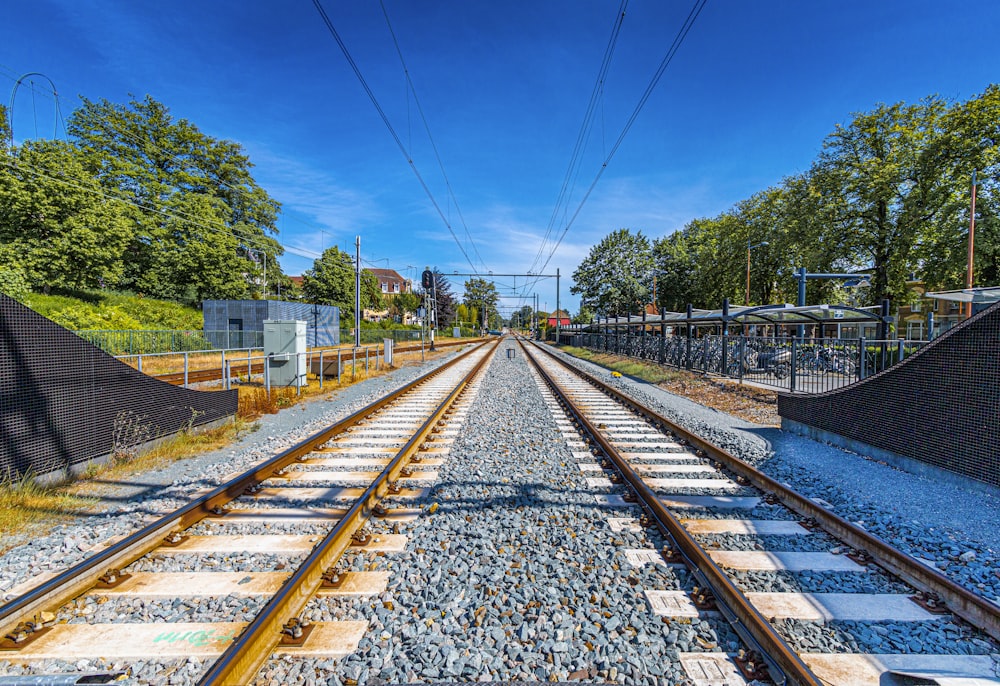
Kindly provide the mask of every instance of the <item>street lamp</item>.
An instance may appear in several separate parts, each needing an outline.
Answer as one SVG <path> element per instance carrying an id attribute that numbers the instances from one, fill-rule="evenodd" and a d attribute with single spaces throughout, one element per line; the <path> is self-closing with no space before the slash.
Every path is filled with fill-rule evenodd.
<path id="1" fill-rule="evenodd" d="M 751 246 L 750 241 L 748 238 L 747 251 L 746 287 L 745 305 L 749 307 L 750 301 L 750 277 L 751 255 L 750 253 L 751 249 L 768 245 L 769 243 L 765 241 L 752 245 Z"/>

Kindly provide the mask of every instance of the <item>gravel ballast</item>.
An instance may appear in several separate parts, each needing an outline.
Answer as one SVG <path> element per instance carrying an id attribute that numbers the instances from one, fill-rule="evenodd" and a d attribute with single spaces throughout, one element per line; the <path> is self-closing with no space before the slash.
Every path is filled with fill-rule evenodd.
<path id="1" fill-rule="evenodd" d="M 741 646 L 724 620 L 665 621 L 650 611 L 646 590 L 691 590 L 695 582 L 684 568 L 659 564 L 635 567 L 625 558 L 625 549 L 658 549 L 665 543 L 654 529 L 612 531 L 609 517 L 638 517 L 638 508 L 598 506 L 595 495 L 622 492 L 620 487 L 591 487 L 555 421 L 565 419 L 512 341 L 505 340 L 469 399 L 458 436 L 440 466 L 415 468 L 438 471 L 438 479 L 420 499 L 399 500 L 394 505 L 423 511 L 413 522 L 371 522 L 372 530 L 406 534 L 408 541 L 404 553 L 347 552 L 340 568 L 390 572 L 388 589 L 376 597 L 320 597 L 310 602 L 304 614 L 312 621 L 365 619 L 370 625 L 357 651 L 343 659 L 280 659 L 269 661 L 256 682 L 354 684 L 480 681 L 590 681 L 635 684 L 675 683 L 687 679 L 677 659 L 682 652 L 734 652 Z M 925 560 L 988 597 L 999 598 L 997 516 L 1000 500 L 935 483 L 814 441 L 734 418 L 628 378 L 612 379 L 606 369 L 573 360 L 684 426 L 698 432 L 804 494 L 830 502 L 837 513 Z M 315 401 L 263 419 L 259 430 L 230 447 L 138 478 L 144 487 L 78 525 L 69 525 L 0 556 L 0 593 L 36 573 L 69 565 L 98 541 L 133 530 L 139 519 L 182 503 L 193 490 L 209 487 L 334 422 L 428 370 L 416 366 L 345 389 L 329 400 Z M 941 622 L 865 624 L 782 621 L 779 626 L 797 648 L 814 652 L 914 652 L 993 653 L 997 646 L 963 625 Z M 183 622 L 250 618 L 260 600 L 227 597 L 142 600 L 80 598 L 60 611 L 62 620 Z M 193 570 L 249 572 L 297 562 L 300 557 L 241 553 L 228 555 L 163 555 L 136 562 L 133 571 Z M 195 658 L 177 662 L 117 665 L 94 661 L 50 664 L 51 671 L 133 668 L 133 683 L 184 684 L 196 682 L 204 665 Z M 819 572 L 737 572 L 740 585 L 755 591 L 842 592 L 844 575 Z M 838 545 L 824 534 L 794 538 L 721 534 L 698 536 L 728 550 L 756 550 L 775 545 L 784 550 L 825 551 Z M 900 593 L 906 588 L 880 572 L 852 575 L 853 592 Z M 260 525 L 201 523 L 192 533 L 255 533 Z M 753 512 L 754 519 L 789 519 L 787 509 L 762 503 Z M 734 512 L 691 509 L 684 516 L 731 518 Z M 326 527 L 318 522 L 296 532 L 322 533 Z M 22 672 L 0 661 L 0 674 Z M 925 498 L 938 506 L 926 510 L 919 504 Z"/>

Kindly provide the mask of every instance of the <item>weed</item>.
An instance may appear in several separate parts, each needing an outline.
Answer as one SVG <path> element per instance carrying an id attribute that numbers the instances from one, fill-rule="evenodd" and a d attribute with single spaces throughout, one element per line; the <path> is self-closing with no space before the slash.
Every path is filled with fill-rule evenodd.
<path id="1" fill-rule="evenodd" d="M 152 425 L 145 423 L 148 415 L 139 415 L 130 410 L 122 410 L 116 417 L 113 427 L 112 448 L 112 461 L 116 463 L 124 463 L 134 460 L 138 455 L 142 445 L 154 438 Z"/>

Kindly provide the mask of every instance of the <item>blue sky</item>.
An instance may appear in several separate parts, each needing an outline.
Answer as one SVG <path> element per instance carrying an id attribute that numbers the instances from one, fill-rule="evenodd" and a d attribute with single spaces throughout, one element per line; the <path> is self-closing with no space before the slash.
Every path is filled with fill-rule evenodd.
<path id="1" fill-rule="evenodd" d="M 65 117 L 79 104 L 79 96 L 122 102 L 149 94 L 210 135 L 241 142 L 255 165 L 255 178 L 284 208 L 280 223 L 284 272 L 299 275 L 332 243 L 353 251 L 354 236 L 361 235 L 363 260 L 416 279 L 425 265 L 461 272 L 475 271 L 502 273 L 538 272 L 537 253 L 547 256 L 554 242 L 543 244 L 620 1 L 383 0 L 457 202 L 451 202 L 378 1 L 321 3 L 441 209 L 441 218 L 310 1 L 217 0 L 154 2 L 127 0 L 6 1 L 0 31 L 0 96 L 6 105 L 18 76 L 39 71 L 54 81 Z M 562 273 L 561 304 L 575 314 L 579 299 L 569 294 L 572 272 L 594 244 L 616 228 L 629 227 L 653 238 L 668 235 L 696 217 L 716 215 L 753 193 L 807 168 L 836 124 L 881 102 L 914 101 L 931 94 L 964 101 L 1000 78 L 1000 3 L 851 0 L 758 1 L 710 0 L 544 271 Z M 558 239 L 693 5 L 689 2 L 630 0 L 571 199 L 553 226 Z M 14 102 L 15 138 L 53 136 L 52 102 L 21 88 Z M 542 309 L 555 310 L 555 281 L 549 278 L 534 285 Z M 496 278 L 500 293 L 511 296 L 514 278 Z M 465 278 L 453 277 L 456 292 Z"/>

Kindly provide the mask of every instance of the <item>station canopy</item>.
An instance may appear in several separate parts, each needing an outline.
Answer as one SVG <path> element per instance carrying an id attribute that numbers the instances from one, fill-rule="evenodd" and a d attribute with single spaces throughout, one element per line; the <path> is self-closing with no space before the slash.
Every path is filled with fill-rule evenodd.
<path id="1" fill-rule="evenodd" d="M 726 314 L 721 310 L 693 310 L 689 318 L 686 313 L 668 312 L 662 315 L 647 315 L 644 321 L 641 316 L 600 318 L 591 325 L 562 327 L 566 330 L 600 327 L 657 326 L 662 322 L 669 326 L 709 326 L 734 323 L 746 326 L 759 325 L 777 325 L 852 324 L 870 322 L 879 323 L 881 319 L 878 307 L 860 308 L 841 305 L 818 305 L 796 306 L 789 304 L 778 304 L 751 307 L 731 306 Z"/>
<path id="2" fill-rule="evenodd" d="M 1000 300 L 1000 286 L 994 286 L 992 287 L 985 287 L 946 291 L 934 292 L 924 292 L 923 297 L 949 301 L 980 303 L 990 304 Z"/>

